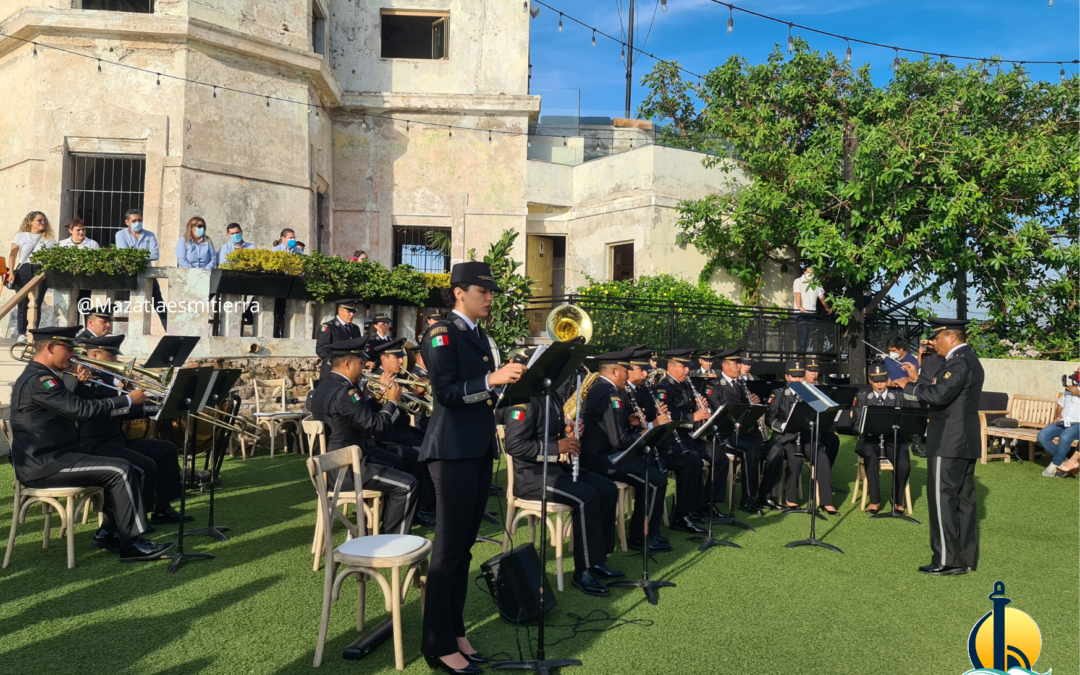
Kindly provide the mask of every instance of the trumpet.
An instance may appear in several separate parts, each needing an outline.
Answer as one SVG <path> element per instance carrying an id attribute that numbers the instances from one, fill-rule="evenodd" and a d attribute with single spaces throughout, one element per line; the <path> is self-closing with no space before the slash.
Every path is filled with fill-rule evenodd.
<path id="1" fill-rule="evenodd" d="M 420 414 L 431 416 L 433 409 L 433 403 L 421 396 L 415 394 L 415 388 L 419 383 L 410 379 L 398 378 L 392 380 L 402 388 L 401 394 L 402 400 L 398 402 L 398 406 L 407 412 L 415 415 Z M 378 376 L 372 373 L 364 372 L 362 376 L 366 389 L 373 394 L 378 402 L 382 403 L 386 402 L 386 391 Z"/>

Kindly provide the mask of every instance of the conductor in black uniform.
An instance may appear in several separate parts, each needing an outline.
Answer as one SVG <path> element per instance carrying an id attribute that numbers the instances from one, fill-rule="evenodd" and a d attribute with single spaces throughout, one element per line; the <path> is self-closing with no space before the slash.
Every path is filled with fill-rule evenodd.
<path id="1" fill-rule="evenodd" d="M 976 461 L 980 458 L 982 444 L 978 409 L 984 381 L 984 371 L 975 353 L 966 342 L 966 320 L 932 318 L 930 322 L 937 353 L 944 358 L 944 363 L 929 384 L 917 380 L 919 376 L 913 364 L 902 364 L 912 382 L 904 386 L 904 394 L 929 405 L 927 440 L 928 475 L 927 486 L 932 556 L 931 564 L 918 568 L 922 572 L 934 575 L 962 574 L 977 567 L 979 550 L 974 473 Z"/>
<path id="2" fill-rule="evenodd" d="M 76 339 L 103 337 L 111 334 L 113 319 L 113 315 L 111 309 L 106 305 L 95 305 L 89 311 L 86 318 L 86 327 L 76 335 Z"/>
<path id="3" fill-rule="evenodd" d="M 397 406 L 401 390 L 388 372 L 379 378 L 386 391 L 385 402 L 377 412 L 370 408 L 358 386 L 365 363 L 365 336 L 329 345 L 333 369 L 320 385 L 308 395 L 307 406 L 315 420 L 323 422 L 328 434 L 328 450 L 332 451 L 357 444 L 361 449 L 362 489 L 383 491 L 383 534 L 409 534 L 417 502 L 417 479 L 386 461 L 377 453 L 370 450 L 369 439 L 392 426 L 402 413 Z M 342 488 L 347 492 L 355 488 L 351 468 Z"/>
<path id="4" fill-rule="evenodd" d="M 356 313 L 357 299 L 343 299 L 336 302 L 336 317 L 323 323 L 316 340 L 316 354 L 321 359 L 319 373 L 320 384 L 331 371 L 331 351 L 328 347 L 332 344 L 361 337 L 363 333 L 361 329 L 352 322 Z"/>
<path id="5" fill-rule="evenodd" d="M 488 661 L 473 648 L 466 637 L 463 614 L 470 577 L 471 548 L 476 539 L 489 495 L 494 461 L 498 454 L 493 388 L 516 382 L 525 370 L 523 364 L 509 363 L 496 370 L 490 341 L 477 322 L 489 315 L 494 293 L 499 290 L 487 262 L 456 263 L 451 272 L 450 288 L 442 290 L 443 300 L 452 310 L 447 319 L 431 325 L 421 338 L 421 351 L 428 370 L 434 398 L 433 411 L 421 450 L 421 458 L 427 461 L 436 492 L 436 523 L 424 614 L 422 651 L 429 666 L 455 672 L 482 673 L 474 664 Z"/>
<path id="6" fill-rule="evenodd" d="M 892 465 L 895 472 L 894 477 L 900 487 L 898 494 L 903 496 L 903 486 L 907 484 L 911 470 L 910 456 L 907 444 L 901 441 L 898 448 L 894 447 L 892 435 L 860 435 L 856 451 L 857 455 L 863 458 L 869 504 L 866 511 L 872 515 L 880 511 L 880 460 L 883 455 Z M 907 401 L 899 390 L 888 388 L 889 376 L 887 368 L 881 364 L 873 364 L 867 374 L 872 387 L 870 391 L 860 390 L 857 395 L 854 412 L 861 418 L 863 408 L 876 406 L 887 407 L 910 407 L 916 404 L 912 401 Z M 906 509 L 902 502 L 894 505 L 896 510 L 902 512 Z"/>
<path id="7" fill-rule="evenodd" d="M 587 595 L 608 596 L 610 592 L 600 579 L 618 579 L 625 576 L 623 572 L 611 569 L 606 564 L 608 554 L 614 550 L 615 534 L 615 508 L 619 496 L 614 481 L 579 467 L 577 481 L 573 479 L 571 463 L 559 463 L 560 454 L 579 455 L 580 445 L 577 432 L 573 428 L 573 419 L 564 421 L 562 401 L 552 396 L 547 420 L 549 446 L 544 447 L 545 397 L 534 397 L 528 403 L 512 406 L 506 416 L 506 452 L 514 458 L 514 496 L 524 499 L 540 499 L 543 486 L 543 456 L 548 456 L 547 483 L 548 501 L 572 506 L 575 569 L 572 584 Z M 583 403 L 593 394 L 590 389 Z"/>
<path id="8" fill-rule="evenodd" d="M 104 489 L 104 510 L 109 529 L 117 533 L 120 558 L 130 560 L 156 560 L 174 545 L 170 542 L 156 544 L 141 537 L 149 529 L 138 474 L 132 463 L 124 459 L 87 454 L 80 448 L 77 422 L 110 417 L 114 412 L 144 403 L 147 397 L 141 388 L 127 394 L 100 399 L 83 398 L 67 388 L 60 373 L 67 369 L 74 354 L 74 338 L 80 327 L 62 327 L 34 328 L 34 360 L 28 364 L 13 386 L 11 409 L 12 449 L 11 457 L 17 479 L 26 487 L 37 488 L 98 486 Z M 91 372 L 80 367 L 79 380 L 85 384 Z"/>

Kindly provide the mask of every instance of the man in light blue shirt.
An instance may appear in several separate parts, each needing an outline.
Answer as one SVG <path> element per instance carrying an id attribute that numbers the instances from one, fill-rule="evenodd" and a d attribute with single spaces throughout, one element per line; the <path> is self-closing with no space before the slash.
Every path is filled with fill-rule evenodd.
<path id="1" fill-rule="evenodd" d="M 133 248 L 149 250 L 150 254 L 150 260 L 155 261 L 159 259 L 159 251 L 157 239 L 153 233 L 143 229 L 141 211 L 137 209 L 130 209 L 125 215 L 125 224 L 127 229 L 119 231 L 115 238 L 116 248 L 121 249 Z"/>
<path id="2" fill-rule="evenodd" d="M 294 230 L 286 228 L 281 231 L 279 243 L 271 251 L 285 251 L 299 254 L 303 254 L 303 250 L 297 248 L 296 236 Z"/>
<path id="3" fill-rule="evenodd" d="M 224 264 L 228 262 L 227 255 L 235 250 L 244 249 L 252 249 L 256 248 L 254 244 L 244 241 L 241 225 L 234 222 L 227 225 L 227 231 L 229 235 L 229 240 L 221 246 L 218 252 L 218 264 Z"/>

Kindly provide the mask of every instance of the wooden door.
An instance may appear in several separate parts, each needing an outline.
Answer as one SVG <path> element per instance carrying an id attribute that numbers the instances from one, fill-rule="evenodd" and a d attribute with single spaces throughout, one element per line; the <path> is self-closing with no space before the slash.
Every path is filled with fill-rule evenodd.
<path id="1" fill-rule="evenodd" d="M 532 288 L 533 297 L 548 297 L 552 295 L 553 273 L 553 244 L 549 237 L 527 235 L 526 264 L 526 275 L 537 281 Z"/>

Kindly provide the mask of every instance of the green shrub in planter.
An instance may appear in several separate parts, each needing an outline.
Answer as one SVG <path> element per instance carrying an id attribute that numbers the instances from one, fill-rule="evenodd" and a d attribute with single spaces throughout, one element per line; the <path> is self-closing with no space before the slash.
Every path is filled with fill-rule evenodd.
<path id="1" fill-rule="evenodd" d="M 137 275 L 145 271 L 149 265 L 149 251 L 142 249 L 118 249 L 114 248 L 88 249 L 57 246 L 36 251 L 31 258 L 31 263 L 42 266 L 43 271 L 83 276 L 96 276 L 129 277 Z"/>

